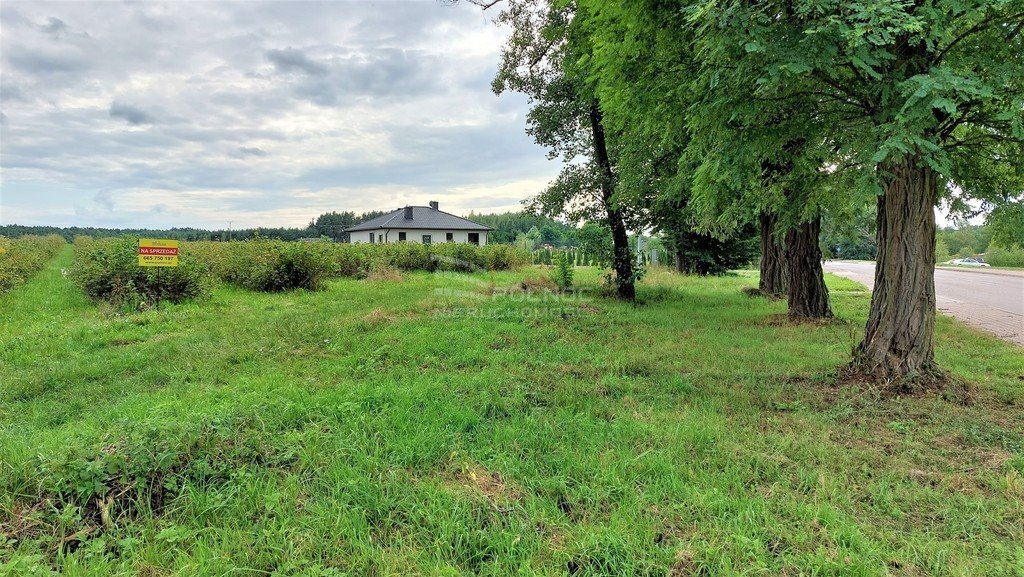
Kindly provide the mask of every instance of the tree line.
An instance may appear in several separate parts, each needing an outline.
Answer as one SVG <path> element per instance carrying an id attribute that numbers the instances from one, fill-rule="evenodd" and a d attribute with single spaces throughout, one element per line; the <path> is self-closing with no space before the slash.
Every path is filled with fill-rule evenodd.
<path id="1" fill-rule="evenodd" d="M 331 211 L 320 215 L 310 221 L 306 227 L 264 227 L 233 229 L 207 229 L 188 227 L 161 229 L 83 227 L 30 226 L 13 224 L 0 226 L 0 236 L 12 238 L 28 235 L 61 235 L 70 243 L 77 236 L 88 236 L 96 238 L 125 236 L 170 238 L 187 241 L 210 240 L 218 241 L 235 240 L 249 240 L 257 237 L 293 241 L 305 238 L 325 237 L 338 242 L 349 242 L 347 228 L 386 214 L 384 211 L 369 211 L 361 213 L 350 211 Z M 577 242 L 573 227 L 544 216 L 533 215 L 525 212 L 509 212 L 498 214 L 470 214 L 467 218 L 494 229 L 489 237 L 490 243 L 513 244 L 519 235 L 530 233 L 531 229 L 536 229 L 539 241 L 559 247 L 575 246 Z"/>
<path id="2" fill-rule="evenodd" d="M 848 3 L 841 0 L 791 0 L 692 2 L 577 0 L 469 0 L 486 10 L 497 6 L 496 22 L 511 29 L 493 84 L 494 92 L 523 92 L 531 104 L 526 130 L 554 158 L 562 158 L 564 169 L 529 205 L 539 213 L 601 224 L 612 238 L 612 262 L 620 298 L 633 299 L 637 276 L 626 230 L 659 230 L 669 240 L 704 234 L 721 241 L 756 230 L 761 260 L 760 292 L 785 295 L 793 320 L 828 318 L 833 316 L 822 270 L 821 234 L 823 222 L 857 224 L 873 213 L 876 275 L 867 325 L 849 367 L 849 376 L 900 387 L 942 382 L 947 377 L 934 359 L 936 205 L 966 217 L 982 207 L 994 228 L 1012 237 L 1024 222 L 1024 9 L 1016 0 Z M 863 226 L 848 230 L 864 239 Z"/>

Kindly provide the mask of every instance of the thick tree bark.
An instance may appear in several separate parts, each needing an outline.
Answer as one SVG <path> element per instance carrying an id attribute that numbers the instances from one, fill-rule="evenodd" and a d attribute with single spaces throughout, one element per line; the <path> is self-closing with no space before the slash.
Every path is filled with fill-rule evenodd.
<path id="1" fill-rule="evenodd" d="M 830 307 L 828 291 L 823 278 L 822 255 L 819 244 L 821 218 L 819 217 L 789 229 L 786 234 L 784 250 L 785 258 L 789 317 L 794 320 L 803 319 L 831 318 L 833 314 Z"/>
<path id="2" fill-rule="evenodd" d="M 936 307 L 934 272 L 936 224 L 934 210 L 938 192 L 938 183 L 934 171 L 914 156 L 897 165 L 889 167 L 891 174 L 884 187 L 884 195 L 878 199 L 877 222 L 877 237 L 878 251 L 873 292 L 864 340 L 855 351 L 851 367 L 854 371 L 880 382 L 888 383 L 940 377 L 942 373 L 935 364 L 933 342 Z"/>
<path id="3" fill-rule="evenodd" d="M 766 211 L 759 214 L 760 226 L 760 248 L 761 256 L 759 290 L 761 294 L 769 296 L 776 295 L 780 296 L 786 293 L 786 283 L 783 248 L 775 234 L 776 214 Z"/>
<path id="4" fill-rule="evenodd" d="M 614 176 L 607 148 L 601 111 L 596 101 L 591 104 L 590 114 L 596 162 L 601 171 L 601 183 L 602 202 L 606 211 L 608 222 L 612 232 L 613 242 L 613 267 L 615 271 L 618 297 L 627 300 L 635 300 L 635 291 L 631 253 L 626 229 L 622 213 L 613 201 L 614 187 Z"/>

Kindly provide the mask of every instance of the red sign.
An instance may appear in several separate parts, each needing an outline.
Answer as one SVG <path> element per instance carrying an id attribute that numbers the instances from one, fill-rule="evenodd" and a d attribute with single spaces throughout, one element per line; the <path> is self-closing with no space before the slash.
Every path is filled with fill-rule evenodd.
<path id="1" fill-rule="evenodd" d="M 178 255 L 178 248 L 170 248 L 148 247 L 139 247 L 139 255 L 167 255 L 171 256 Z"/>

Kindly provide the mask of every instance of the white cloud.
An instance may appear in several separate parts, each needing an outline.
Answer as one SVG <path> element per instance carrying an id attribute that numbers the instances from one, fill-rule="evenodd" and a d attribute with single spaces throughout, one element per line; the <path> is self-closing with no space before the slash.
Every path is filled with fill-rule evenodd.
<path id="1" fill-rule="evenodd" d="M 223 227 L 229 219 L 237 226 L 301 226 L 323 211 L 384 209 L 436 199 L 455 212 L 518 209 L 520 199 L 536 193 L 558 170 L 524 132 L 525 99 L 514 95 L 494 97 L 489 85 L 505 35 L 479 9 L 465 3 L 451 7 L 436 2 L 332 3 L 36 3 L 3 2 L 2 111 L 0 163 L 3 179 L 0 222 L 24 224 Z"/>

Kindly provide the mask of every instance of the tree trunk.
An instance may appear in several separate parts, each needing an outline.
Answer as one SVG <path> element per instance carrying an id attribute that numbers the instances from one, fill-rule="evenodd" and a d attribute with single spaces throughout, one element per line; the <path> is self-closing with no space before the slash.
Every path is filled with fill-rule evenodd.
<path id="1" fill-rule="evenodd" d="M 789 317 L 794 320 L 805 319 L 832 318 L 833 314 L 830 307 L 828 291 L 823 278 L 822 255 L 819 244 L 819 236 L 821 219 L 818 217 L 810 221 L 802 223 L 788 230 L 786 234 L 784 252 L 785 258 Z"/>
<path id="2" fill-rule="evenodd" d="M 614 187 L 614 178 L 606 143 L 602 117 L 598 103 L 594 101 L 591 105 L 590 114 L 594 145 L 595 159 L 601 172 L 600 179 L 602 199 L 613 238 L 613 267 L 615 271 L 618 297 L 627 300 L 635 300 L 635 291 L 631 253 L 626 229 L 622 213 L 613 201 Z"/>
<path id="3" fill-rule="evenodd" d="M 681 251 L 675 251 L 674 260 L 676 271 L 680 273 L 685 273 L 684 259 L 683 255 Z"/>
<path id="4" fill-rule="evenodd" d="M 760 248 L 761 256 L 759 290 L 762 295 L 769 296 L 786 294 L 786 283 L 783 248 L 775 234 L 776 215 L 770 212 L 763 212 L 759 215 L 760 225 Z"/>
<path id="5" fill-rule="evenodd" d="M 891 174 L 878 201 L 877 220 L 877 237 L 878 251 L 871 304 L 864 338 L 855 351 L 851 367 L 856 372 L 882 383 L 902 382 L 901 388 L 915 388 L 912 383 L 922 378 L 930 380 L 943 377 L 935 362 L 933 343 L 936 306 L 934 271 L 936 226 L 934 210 L 938 192 L 936 174 L 917 157 L 911 157 L 889 169 Z"/>

